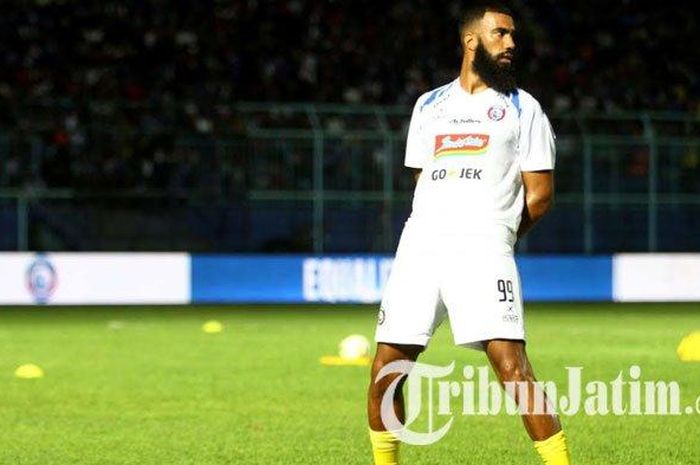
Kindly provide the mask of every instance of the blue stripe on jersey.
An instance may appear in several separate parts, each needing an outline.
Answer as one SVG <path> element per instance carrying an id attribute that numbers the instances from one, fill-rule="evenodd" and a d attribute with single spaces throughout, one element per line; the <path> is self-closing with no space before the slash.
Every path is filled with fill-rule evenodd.
<path id="1" fill-rule="evenodd" d="M 520 104 L 519 93 L 517 89 L 513 90 L 510 94 L 511 101 L 516 108 L 519 116 L 521 113 L 521 108 Z"/>
<path id="2" fill-rule="evenodd" d="M 432 92 L 421 106 L 421 111 L 428 105 L 443 94 L 451 85 L 453 83 L 449 83 L 438 88 L 433 91 Z"/>

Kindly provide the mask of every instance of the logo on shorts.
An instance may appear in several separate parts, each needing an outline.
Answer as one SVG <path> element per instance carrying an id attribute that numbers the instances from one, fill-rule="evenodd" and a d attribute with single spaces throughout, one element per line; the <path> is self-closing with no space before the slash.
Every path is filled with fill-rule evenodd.
<path id="1" fill-rule="evenodd" d="M 384 323 L 385 319 L 385 312 L 383 308 L 380 308 L 379 312 L 378 313 L 378 321 L 377 319 L 378 325 L 382 325 Z"/>
<path id="2" fill-rule="evenodd" d="M 458 156 L 479 155 L 487 152 L 489 141 L 489 135 L 483 134 L 444 134 L 435 136 L 435 145 L 434 158 L 438 158 L 448 156 Z"/>
<path id="3" fill-rule="evenodd" d="M 505 117 L 506 111 L 505 107 L 504 107 L 500 105 L 495 105 L 491 107 L 490 107 L 487 113 L 488 117 L 493 121 L 499 121 L 503 119 Z"/>

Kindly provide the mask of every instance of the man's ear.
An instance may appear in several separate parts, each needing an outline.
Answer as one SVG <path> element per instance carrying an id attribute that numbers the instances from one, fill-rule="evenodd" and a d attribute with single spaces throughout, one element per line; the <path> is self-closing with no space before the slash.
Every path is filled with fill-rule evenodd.
<path id="1" fill-rule="evenodd" d="M 477 35 L 473 31 L 469 31 L 465 30 L 462 35 L 462 44 L 465 51 L 469 50 L 470 51 L 475 51 L 477 47 L 478 43 L 478 39 Z"/>

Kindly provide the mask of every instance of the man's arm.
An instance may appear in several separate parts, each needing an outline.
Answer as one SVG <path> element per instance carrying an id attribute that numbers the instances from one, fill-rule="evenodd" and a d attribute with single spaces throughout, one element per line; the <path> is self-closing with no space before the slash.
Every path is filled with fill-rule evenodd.
<path id="1" fill-rule="evenodd" d="M 522 178 L 525 191 L 525 201 L 517 234 L 519 239 L 523 236 L 547 213 L 553 204 L 554 196 L 554 178 L 552 169 L 545 171 L 522 172 Z"/>
<path id="2" fill-rule="evenodd" d="M 415 182 L 417 183 L 419 178 L 422 171 L 422 169 L 412 169 L 413 173 Z"/>

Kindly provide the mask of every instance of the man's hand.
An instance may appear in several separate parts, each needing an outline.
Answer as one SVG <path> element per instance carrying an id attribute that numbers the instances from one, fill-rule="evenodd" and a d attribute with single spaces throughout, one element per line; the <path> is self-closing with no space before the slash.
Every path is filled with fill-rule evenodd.
<path id="1" fill-rule="evenodd" d="M 549 170 L 548 171 L 526 172 L 522 172 L 522 178 L 525 191 L 525 202 L 517 235 L 519 239 L 528 232 L 549 210 L 553 204 L 554 196 L 554 180 L 553 171 Z"/>

